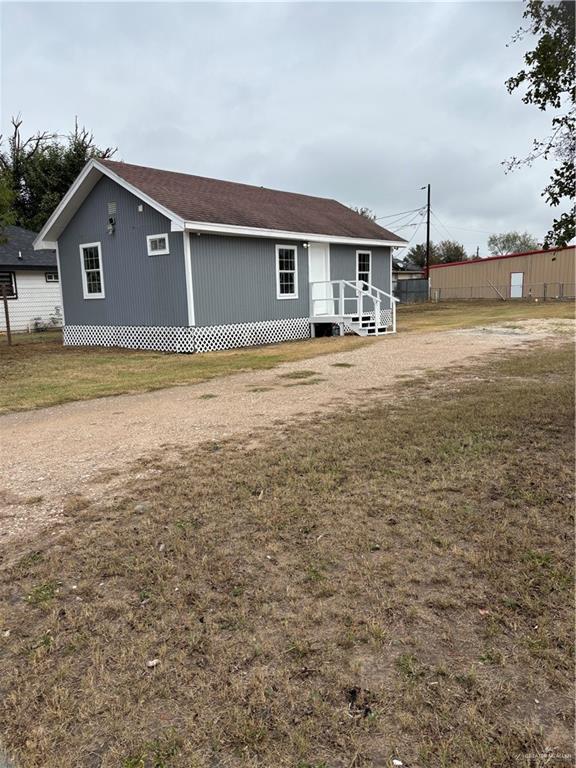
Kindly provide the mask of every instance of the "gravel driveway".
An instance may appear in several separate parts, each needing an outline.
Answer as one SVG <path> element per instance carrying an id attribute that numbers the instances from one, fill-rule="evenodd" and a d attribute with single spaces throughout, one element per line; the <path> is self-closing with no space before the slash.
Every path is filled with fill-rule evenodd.
<path id="1" fill-rule="evenodd" d="M 136 460 L 166 445 L 192 446 L 203 441 L 240 435 L 302 416 L 308 416 L 383 395 L 376 389 L 392 385 L 397 377 L 464 363 L 496 350 L 512 349 L 533 340 L 541 340 L 558 331 L 560 321 L 540 322 L 529 321 L 509 327 L 412 334 L 385 337 L 358 349 L 282 365 L 272 370 L 237 374 L 199 384 L 176 387 L 143 394 L 118 396 L 0 416 L 2 475 L 0 482 L 0 544 L 64 519 L 63 509 L 70 494 L 81 494 L 91 500 L 106 492 L 107 486 L 102 480 L 102 473 L 112 469 L 116 474 L 111 483 L 121 484 L 121 472 Z M 316 372 L 314 384 L 303 386 L 305 379 L 289 378 L 285 375 L 308 370 Z M 344 362 L 352 367 L 339 367 Z"/>

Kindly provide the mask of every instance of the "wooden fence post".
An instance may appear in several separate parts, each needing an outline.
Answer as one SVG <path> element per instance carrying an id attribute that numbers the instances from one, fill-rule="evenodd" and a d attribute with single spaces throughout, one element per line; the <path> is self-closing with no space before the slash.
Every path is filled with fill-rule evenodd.
<path id="1" fill-rule="evenodd" d="M 6 286 L 4 283 L 1 287 L 2 291 L 2 296 L 4 308 L 5 323 L 6 327 L 7 341 L 9 346 L 13 345 L 12 344 L 11 331 L 10 326 L 9 313 L 7 297 Z"/>

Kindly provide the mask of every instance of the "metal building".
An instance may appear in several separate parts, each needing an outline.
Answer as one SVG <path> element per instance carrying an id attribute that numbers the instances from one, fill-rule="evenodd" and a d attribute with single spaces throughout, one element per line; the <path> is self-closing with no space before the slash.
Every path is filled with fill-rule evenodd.
<path id="1" fill-rule="evenodd" d="M 566 299 L 575 297 L 575 270 L 576 254 L 574 245 L 563 248 L 534 251 L 445 264 L 438 264 L 430 267 L 430 295 L 432 300 L 438 301 L 456 299 Z"/>

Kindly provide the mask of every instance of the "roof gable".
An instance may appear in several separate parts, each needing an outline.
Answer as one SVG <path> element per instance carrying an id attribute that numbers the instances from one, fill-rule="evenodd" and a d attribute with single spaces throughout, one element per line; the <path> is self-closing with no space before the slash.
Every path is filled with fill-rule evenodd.
<path id="1" fill-rule="evenodd" d="M 90 160 L 36 239 L 35 248 L 41 248 L 54 243 L 103 174 L 108 176 L 167 217 L 171 219 L 173 230 L 195 229 L 217 233 L 259 236 L 277 236 L 322 237 L 327 240 L 368 242 L 375 244 L 404 246 L 406 241 L 396 235 L 334 200 L 286 192 L 232 182 L 155 169 L 108 160 Z"/>

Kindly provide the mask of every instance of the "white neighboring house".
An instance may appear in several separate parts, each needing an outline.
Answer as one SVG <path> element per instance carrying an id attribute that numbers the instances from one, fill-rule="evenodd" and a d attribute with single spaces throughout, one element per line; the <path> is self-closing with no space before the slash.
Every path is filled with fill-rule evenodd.
<path id="1" fill-rule="evenodd" d="M 0 246 L 0 332 L 5 332 L 6 328 L 4 308 L 2 298 L 2 285 L 6 291 L 11 331 L 28 331 L 41 330 L 48 327 L 60 327 L 63 323 L 61 293 L 58 273 L 56 252 L 52 250 L 33 251 L 33 243 L 36 233 L 16 226 L 6 226 L 2 232 Z"/>

